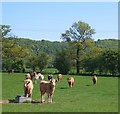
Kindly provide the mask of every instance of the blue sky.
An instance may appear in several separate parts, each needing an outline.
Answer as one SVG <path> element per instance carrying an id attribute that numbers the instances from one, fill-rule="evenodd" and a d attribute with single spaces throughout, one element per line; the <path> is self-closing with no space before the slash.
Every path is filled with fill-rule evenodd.
<path id="1" fill-rule="evenodd" d="M 43 40 L 58 41 L 62 41 L 60 38 L 62 33 L 66 30 L 70 28 L 74 22 L 82 21 L 89 24 L 94 30 L 95 28 L 96 34 L 92 36 L 94 40 L 101 39 L 118 38 L 118 3 L 116 2 L 3 2 L 2 5 L 2 24 L 10 25 L 12 30 L 12 34 L 22 38 L 29 38 L 35 40 L 40 40 L 45 39 Z"/>

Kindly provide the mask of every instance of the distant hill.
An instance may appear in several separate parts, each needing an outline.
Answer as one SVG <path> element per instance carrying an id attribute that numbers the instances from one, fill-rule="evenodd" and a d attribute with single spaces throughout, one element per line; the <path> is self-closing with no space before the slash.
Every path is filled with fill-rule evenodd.
<path id="1" fill-rule="evenodd" d="M 40 54 L 40 53 L 44 52 L 48 54 L 54 54 L 59 51 L 67 48 L 68 47 L 68 43 L 66 42 L 60 42 L 56 41 L 52 42 L 47 40 L 43 40 L 39 41 L 27 39 L 21 38 L 17 38 L 16 43 L 20 45 L 22 45 L 26 47 L 31 51 L 29 52 L 36 54 L 36 53 Z"/>
<path id="2" fill-rule="evenodd" d="M 29 39 L 21 38 L 16 38 L 16 44 L 27 47 L 29 49 L 32 55 L 33 54 L 39 54 L 43 52 L 47 53 L 48 54 L 54 54 L 59 51 L 64 49 L 68 48 L 68 43 L 66 42 L 60 42 L 56 41 L 52 42 L 53 41 L 44 40 L 38 41 Z M 118 40 L 114 39 L 104 39 L 106 40 L 101 40 L 95 41 L 95 46 L 98 47 L 106 49 L 113 49 L 118 50 Z M 9 39 L 8 37 L 7 39 Z"/>
<path id="3" fill-rule="evenodd" d="M 99 40 L 95 42 L 95 45 L 98 47 L 108 49 L 113 49 L 118 50 L 118 43 L 120 40 L 114 39 L 106 39 L 104 40 Z"/>

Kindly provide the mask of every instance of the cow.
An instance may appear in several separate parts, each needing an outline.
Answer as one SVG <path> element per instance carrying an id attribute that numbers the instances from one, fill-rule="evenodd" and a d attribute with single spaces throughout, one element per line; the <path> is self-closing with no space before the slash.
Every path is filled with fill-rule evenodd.
<path id="1" fill-rule="evenodd" d="M 51 74 L 48 75 L 48 80 L 52 79 L 53 77 L 53 75 Z"/>
<path id="2" fill-rule="evenodd" d="M 28 79 L 24 80 L 24 96 L 27 97 L 32 97 L 32 92 L 34 87 L 33 86 L 32 80 Z"/>
<path id="3" fill-rule="evenodd" d="M 62 78 L 62 74 L 57 74 L 58 83 L 59 81 L 60 83 L 60 81 Z"/>
<path id="4" fill-rule="evenodd" d="M 40 74 L 42 73 L 37 73 L 39 74 L 36 74 L 34 78 L 36 84 L 38 79 L 39 80 L 41 81 L 44 80 L 44 75 Z"/>
<path id="5" fill-rule="evenodd" d="M 37 80 L 40 80 L 38 79 L 43 80 L 44 79 L 44 75 L 43 75 L 40 73 L 38 73 L 34 71 L 35 72 L 30 73 L 31 79 L 35 81 L 33 82 L 37 83 Z"/>
<path id="6" fill-rule="evenodd" d="M 44 75 L 43 75 L 40 73 L 37 74 L 37 75 L 41 81 L 44 80 Z"/>
<path id="7" fill-rule="evenodd" d="M 94 85 L 98 84 L 97 83 L 97 76 L 95 75 L 94 74 L 92 78 L 93 84 Z"/>
<path id="8" fill-rule="evenodd" d="M 68 79 L 67 77 L 67 81 L 68 83 L 70 88 L 72 88 L 74 84 L 74 78 L 73 77 L 69 77 Z"/>
<path id="9" fill-rule="evenodd" d="M 36 72 L 36 71 L 34 71 L 30 73 L 30 74 L 32 81 L 37 73 Z"/>
<path id="10" fill-rule="evenodd" d="M 13 74 L 14 73 L 14 69 L 9 69 L 8 72 L 9 74 Z"/>
<path id="11" fill-rule="evenodd" d="M 28 73 L 24 76 L 26 76 L 26 79 L 31 79 L 30 73 Z"/>
<path id="12" fill-rule="evenodd" d="M 41 81 L 40 83 L 40 87 L 41 99 L 41 103 L 44 103 L 45 101 L 45 94 L 49 95 L 48 96 L 48 103 L 52 103 L 52 100 L 55 89 L 55 79 L 51 78 L 53 79 L 50 79 L 50 81 Z"/>

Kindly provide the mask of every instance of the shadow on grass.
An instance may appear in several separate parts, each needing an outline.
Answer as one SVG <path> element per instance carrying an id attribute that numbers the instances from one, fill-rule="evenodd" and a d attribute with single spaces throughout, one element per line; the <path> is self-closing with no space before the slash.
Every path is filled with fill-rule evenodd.
<path id="1" fill-rule="evenodd" d="M 60 87 L 60 89 L 68 89 L 68 87 Z"/>
<path id="2" fill-rule="evenodd" d="M 92 86 L 88 84 L 87 84 L 86 86 Z"/>
<path id="3" fill-rule="evenodd" d="M 41 104 L 41 102 L 39 101 L 33 101 L 35 100 L 31 101 L 31 103 L 35 104 L 39 104 L 37 103 Z"/>
<path id="4" fill-rule="evenodd" d="M 9 103 L 16 103 L 15 100 L 16 99 L 8 99 Z"/>
<path id="5" fill-rule="evenodd" d="M 25 101 L 27 102 L 21 102 L 23 103 L 27 103 L 38 104 L 42 104 L 40 103 L 42 102 L 33 100 L 30 102 Z M 7 100 L 8 102 L 6 103 L 19 103 L 15 101 L 17 100 L 13 99 L 9 99 Z"/>

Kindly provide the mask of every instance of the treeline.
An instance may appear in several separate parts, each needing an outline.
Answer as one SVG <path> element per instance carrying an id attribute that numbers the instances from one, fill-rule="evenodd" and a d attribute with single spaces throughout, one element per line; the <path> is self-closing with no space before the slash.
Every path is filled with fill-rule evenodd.
<path id="1" fill-rule="evenodd" d="M 41 72 L 46 68 L 55 68 L 61 73 L 67 74 L 71 73 L 78 74 L 84 73 L 84 74 L 88 73 L 93 74 L 93 73 L 100 74 L 119 75 L 120 71 L 119 63 L 120 63 L 119 59 L 118 59 L 120 55 L 120 51 L 118 51 L 118 44 L 119 40 L 115 39 L 110 39 L 100 40 L 94 41 L 91 37 L 91 35 L 95 33 L 94 29 L 90 29 L 92 28 L 87 24 L 83 22 L 77 22 L 79 23 L 74 23 L 72 27 L 68 30 L 61 34 L 62 39 L 64 40 L 61 42 L 56 42 L 58 41 L 53 42 L 45 40 L 36 41 L 34 40 L 22 38 L 17 38 L 14 36 L 9 36 L 8 34 L 11 30 L 10 31 L 10 26 L 2 25 L 1 24 L 2 36 L 2 70 L 4 71 L 8 71 L 12 69 L 16 71 L 23 72 L 25 72 L 26 69 L 37 70 Z M 78 31 L 80 32 L 75 32 Z M 72 70 L 75 69 L 74 71 Z"/>
<path id="2" fill-rule="evenodd" d="M 34 54 L 35 55 L 39 55 L 44 52 L 45 53 L 55 55 L 53 54 L 57 54 L 55 53 L 61 50 L 67 49 L 68 47 L 68 43 L 66 42 L 61 42 L 55 41 L 53 42 L 45 40 L 38 41 L 34 40 L 21 38 L 17 38 L 16 40 L 16 44 L 20 45 L 21 46 L 25 46 L 28 50 L 29 48 L 30 53 Z M 8 40 L 10 40 L 9 37 Z"/>
<path id="3" fill-rule="evenodd" d="M 19 46 L 24 46 L 29 49 L 29 51 L 35 55 L 38 55 L 44 52 L 48 54 L 53 54 L 51 55 L 57 54 L 55 53 L 61 50 L 67 49 L 69 46 L 67 42 L 60 42 L 56 41 L 52 42 L 47 40 L 42 40 L 38 41 L 29 39 L 21 38 L 16 38 L 15 41 L 16 39 L 16 44 L 21 45 Z M 114 39 L 106 39 L 102 40 L 98 39 L 100 40 L 95 41 L 95 45 L 94 46 L 99 48 L 108 49 L 106 50 L 111 49 L 118 50 L 118 40 Z M 7 40 L 11 40 L 11 38 L 7 38 Z"/>
<path id="4" fill-rule="evenodd" d="M 21 71 L 24 69 L 22 68 L 26 69 L 26 67 L 31 69 L 34 70 L 39 67 L 39 65 L 43 67 L 40 68 L 42 72 L 42 70 L 47 67 L 53 67 L 55 66 L 55 61 L 56 57 L 58 60 L 56 60 L 57 61 L 56 68 L 58 63 L 59 68 L 62 64 L 67 64 L 67 65 L 66 68 L 64 66 L 62 72 L 65 73 L 69 71 L 73 68 L 75 68 L 75 63 L 73 61 L 74 56 L 74 52 L 70 52 L 72 51 L 68 50 L 69 46 L 67 42 L 53 42 L 44 40 L 38 41 L 33 40 L 29 39 L 21 38 L 4 38 L 3 41 L 3 66 L 3 70 L 7 69 L 6 70 L 14 68 L 15 69 Z M 113 39 L 110 39 L 106 40 L 99 40 L 94 42 L 95 45 L 93 47 L 82 54 L 80 63 L 81 65 L 80 69 L 82 73 L 94 73 L 96 72 L 100 74 L 104 73 L 107 74 L 118 74 L 117 67 L 118 62 L 116 61 L 118 58 L 118 40 Z M 65 57 L 67 53 L 72 53 L 70 58 L 70 56 L 65 60 L 64 56 Z M 40 60 L 37 59 L 37 57 L 39 58 L 43 58 L 40 56 L 44 56 L 44 57 L 41 61 L 41 65 L 40 63 Z M 68 64 L 70 64 L 69 61 L 73 62 L 71 64 L 71 68 Z M 110 72 L 108 69 L 110 66 L 111 68 L 109 69 L 113 70 Z M 47 63 L 43 63 L 42 60 L 45 62 L 46 60 L 47 62 Z M 63 49 L 64 51 L 64 52 L 61 52 Z M 47 66 L 46 67 L 42 66 L 43 65 Z M 67 71 L 64 69 L 69 69 Z M 45 59 L 45 57 L 48 57 L 48 58 Z M 65 50 L 66 50 L 67 50 L 66 53 Z M 39 63 L 38 66 L 37 63 L 38 63 Z M 113 67 L 116 66 L 116 68 Z M 67 62 L 68 59 L 68 63 Z"/>

